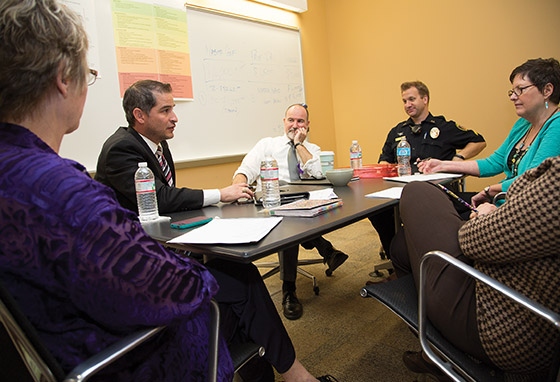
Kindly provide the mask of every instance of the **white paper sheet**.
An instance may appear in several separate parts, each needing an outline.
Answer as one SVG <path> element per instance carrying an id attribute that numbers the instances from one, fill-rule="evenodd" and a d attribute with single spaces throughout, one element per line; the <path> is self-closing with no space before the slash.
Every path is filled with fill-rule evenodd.
<path id="1" fill-rule="evenodd" d="M 384 180 L 400 182 L 407 183 L 414 181 L 426 181 L 439 180 L 453 178 L 458 178 L 464 175 L 463 174 L 441 173 L 437 173 L 433 174 L 416 174 L 407 176 L 389 177 L 383 177 Z"/>
<path id="2" fill-rule="evenodd" d="M 332 187 L 319 190 L 309 192 L 309 199 L 312 200 L 321 200 L 338 198 Z"/>
<path id="3" fill-rule="evenodd" d="M 186 233 L 171 240 L 167 243 L 215 244 L 237 244 L 255 242 L 259 241 L 271 231 L 282 219 L 282 217 L 268 217 L 266 218 L 237 218 L 225 219 L 215 218 L 209 223 Z"/>
<path id="4" fill-rule="evenodd" d="M 365 195 L 366 198 L 383 198 L 396 199 L 400 199 L 403 187 L 393 187 L 391 188 L 376 192 Z"/>

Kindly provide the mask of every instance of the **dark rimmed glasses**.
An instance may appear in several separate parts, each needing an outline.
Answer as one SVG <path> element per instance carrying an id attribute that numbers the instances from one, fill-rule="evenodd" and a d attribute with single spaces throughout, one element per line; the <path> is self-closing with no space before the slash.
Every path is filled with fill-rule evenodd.
<path id="1" fill-rule="evenodd" d="M 98 71 L 94 69 L 89 69 L 89 72 L 87 78 L 87 85 L 90 86 L 94 84 L 96 80 L 98 75 Z"/>
<path id="2" fill-rule="evenodd" d="M 514 94 L 518 97 L 522 95 L 525 89 L 526 89 L 536 85 L 532 84 L 530 85 L 529 85 L 521 87 L 516 87 L 508 91 L 508 97 L 510 97 Z"/>

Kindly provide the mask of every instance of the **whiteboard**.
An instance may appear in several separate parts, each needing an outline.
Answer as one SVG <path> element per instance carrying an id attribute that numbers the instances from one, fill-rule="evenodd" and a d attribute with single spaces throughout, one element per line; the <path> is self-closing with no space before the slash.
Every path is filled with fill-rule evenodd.
<path id="1" fill-rule="evenodd" d="M 285 110 L 290 104 L 305 102 L 300 35 L 298 30 L 237 17 L 188 7 L 187 19 L 194 101 L 176 100 L 175 111 L 179 119 L 174 138 L 168 141 L 176 163 L 209 159 L 243 155 L 248 152 L 260 138 L 283 134 L 283 118 Z M 118 127 L 127 125 L 120 97 L 110 2 L 109 0 L 95 1 L 100 72 L 102 76 L 90 87 L 79 129 L 64 138 L 59 155 L 81 162 L 90 171 L 95 170 L 98 155 L 104 142 Z"/>

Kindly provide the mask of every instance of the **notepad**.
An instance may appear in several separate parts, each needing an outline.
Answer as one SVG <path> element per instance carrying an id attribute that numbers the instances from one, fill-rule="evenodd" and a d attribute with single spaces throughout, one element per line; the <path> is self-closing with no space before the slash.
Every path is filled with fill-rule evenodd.
<path id="1" fill-rule="evenodd" d="M 270 215 L 298 217 L 313 217 L 338 207 L 342 206 L 343 202 L 341 199 L 315 199 L 313 200 L 301 200 L 278 207 L 269 210 Z"/>

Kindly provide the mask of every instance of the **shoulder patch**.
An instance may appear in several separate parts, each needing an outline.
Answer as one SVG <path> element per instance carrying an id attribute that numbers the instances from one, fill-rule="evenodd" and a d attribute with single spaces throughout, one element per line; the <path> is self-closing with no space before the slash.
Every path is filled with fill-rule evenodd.
<path id="1" fill-rule="evenodd" d="M 465 128 L 462 126 L 456 123 L 455 122 L 456 127 L 460 130 L 464 131 L 468 131 L 470 129 Z"/>

